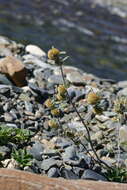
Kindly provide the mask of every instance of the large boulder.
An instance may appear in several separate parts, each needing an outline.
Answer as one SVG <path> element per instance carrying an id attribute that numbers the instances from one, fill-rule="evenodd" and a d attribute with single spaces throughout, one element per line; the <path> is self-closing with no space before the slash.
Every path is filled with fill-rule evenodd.
<path id="1" fill-rule="evenodd" d="M 64 189 L 69 190 L 126 190 L 127 188 L 127 184 L 120 184 L 116 183 L 104 182 L 99 181 L 99 182 L 94 181 L 80 180 L 68 180 L 62 179 L 50 178 L 39 175 L 26 172 L 17 170 L 0 169 L 0 190 L 5 190 L 3 189 L 10 190 L 66 190 Z"/>
<path id="2" fill-rule="evenodd" d="M 25 66 L 21 63 L 21 61 L 12 56 L 8 56 L 2 59 L 0 59 L 0 73 L 4 74 L 12 81 L 13 81 L 14 84 L 19 87 L 25 86 L 27 84 L 26 79 L 26 70 Z"/>

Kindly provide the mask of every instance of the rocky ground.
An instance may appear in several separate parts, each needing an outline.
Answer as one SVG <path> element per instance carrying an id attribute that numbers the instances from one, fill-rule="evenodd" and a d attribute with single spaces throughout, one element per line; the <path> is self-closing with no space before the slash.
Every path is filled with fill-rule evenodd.
<path id="1" fill-rule="evenodd" d="M 32 172 L 50 177 L 60 177 L 68 179 L 87 179 L 107 181 L 106 173 L 108 168 L 101 167 L 98 163 L 94 161 L 95 156 L 86 138 L 88 135 L 86 130 L 75 110 L 67 98 L 58 98 L 57 93 L 58 87 L 63 84 L 63 80 L 59 66 L 50 64 L 45 52 L 38 47 L 33 45 L 24 46 L 1 36 L 0 39 L 0 90 L 0 145 L 1 167 L 10 168 L 14 168 Z M 127 97 L 127 81 L 116 82 L 111 79 L 102 79 L 90 74 L 84 72 L 74 67 L 67 66 L 63 66 L 63 70 L 67 85 L 67 91 L 89 130 L 94 149 L 101 160 L 105 162 L 110 167 L 115 167 L 118 163 L 120 168 L 126 169 L 127 165 L 126 139 Z M 88 99 L 88 94 L 91 92 L 97 94 L 101 98 L 96 106 L 91 103 Z M 49 99 L 54 102 L 56 108 L 60 114 L 52 112 L 45 102 Z"/>

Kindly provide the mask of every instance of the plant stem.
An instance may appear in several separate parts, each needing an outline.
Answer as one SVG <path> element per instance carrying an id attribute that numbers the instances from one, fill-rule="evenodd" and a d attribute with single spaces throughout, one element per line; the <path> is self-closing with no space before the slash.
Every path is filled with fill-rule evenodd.
<path id="1" fill-rule="evenodd" d="M 100 165 L 101 167 L 102 165 L 102 164 L 106 166 L 107 168 L 112 169 L 109 165 L 102 161 L 97 154 L 95 149 L 94 148 L 91 138 L 90 134 L 89 129 L 85 123 L 83 119 L 77 109 L 75 105 L 70 97 L 68 93 L 68 90 L 67 93 L 68 98 L 74 109 L 81 121 L 86 130 L 88 136 L 87 140 L 90 144 L 92 150 L 95 156 L 98 161 L 98 162 Z M 62 64 L 59 59 L 59 64 L 61 72 L 61 74 L 63 79 L 63 83 L 66 87 L 66 82 L 64 76 L 62 65 Z"/>

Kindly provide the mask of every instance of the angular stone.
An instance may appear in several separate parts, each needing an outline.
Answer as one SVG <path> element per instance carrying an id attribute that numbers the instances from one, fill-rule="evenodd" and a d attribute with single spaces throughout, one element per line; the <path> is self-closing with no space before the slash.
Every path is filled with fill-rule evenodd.
<path id="1" fill-rule="evenodd" d="M 84 79 L 83 75 L 78 72 L 70 72 L 72 73 L 68 73 L 66 76 L 67 80 L 68 80 L 73 84 L 78 85 L 82 85 L 86 84 L 86 80 Z"/>
<path id="2" fill-rule="evenodd" d="M 17 59 L 16 58 L 11 56 L 8 56 L 0 60 L 0 71 L 1 73 L 6 75 L 6 76 L 12 80 L 15 85 L 21 87 L 26 85 L 26 69 L 22 63 Z"/>
<path id="3" fill-rule="evenodd" d="M 107 181 L 107 179 L 103 176 L 89 169 L 88 169 L 86 170 L 85 170 L 81 178 L 83 179 L 96 180 Z"/>
<path id="4" fill-rule="evenodd" d="M 27 52 L 34 55 L 41 57 L 42 56 L 46 56 L 46 54 L 42 49 L 35 45 L 29 44 L 31 45 L 27 45 L 25 49 L 26 51 Z"/>

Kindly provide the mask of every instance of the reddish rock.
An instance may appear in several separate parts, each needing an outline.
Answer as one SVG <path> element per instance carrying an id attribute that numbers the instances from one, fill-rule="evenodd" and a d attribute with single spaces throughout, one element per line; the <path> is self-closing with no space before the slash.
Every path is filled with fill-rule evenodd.
<path id="1" fill-rule="evenodd" d="M 13 81 L 15 85 L 21 87 L 26 85 L 26 69 L 23 64 L 19 60 L 12 56 L 8 56 L 0 60 L 0 72 L 4 74 Z"/>
<path id="2" fill-rule="evenodd" d="M 68 180 L 62 179 L 50 178 L 39 175 L 26 172 L 17 170 L 0 169 L 0 190 L 44 190 L 126 190 L 127 188 L 127 184 L 112 183 L 106 182 L 101 182 L 82 180 Z"/>

